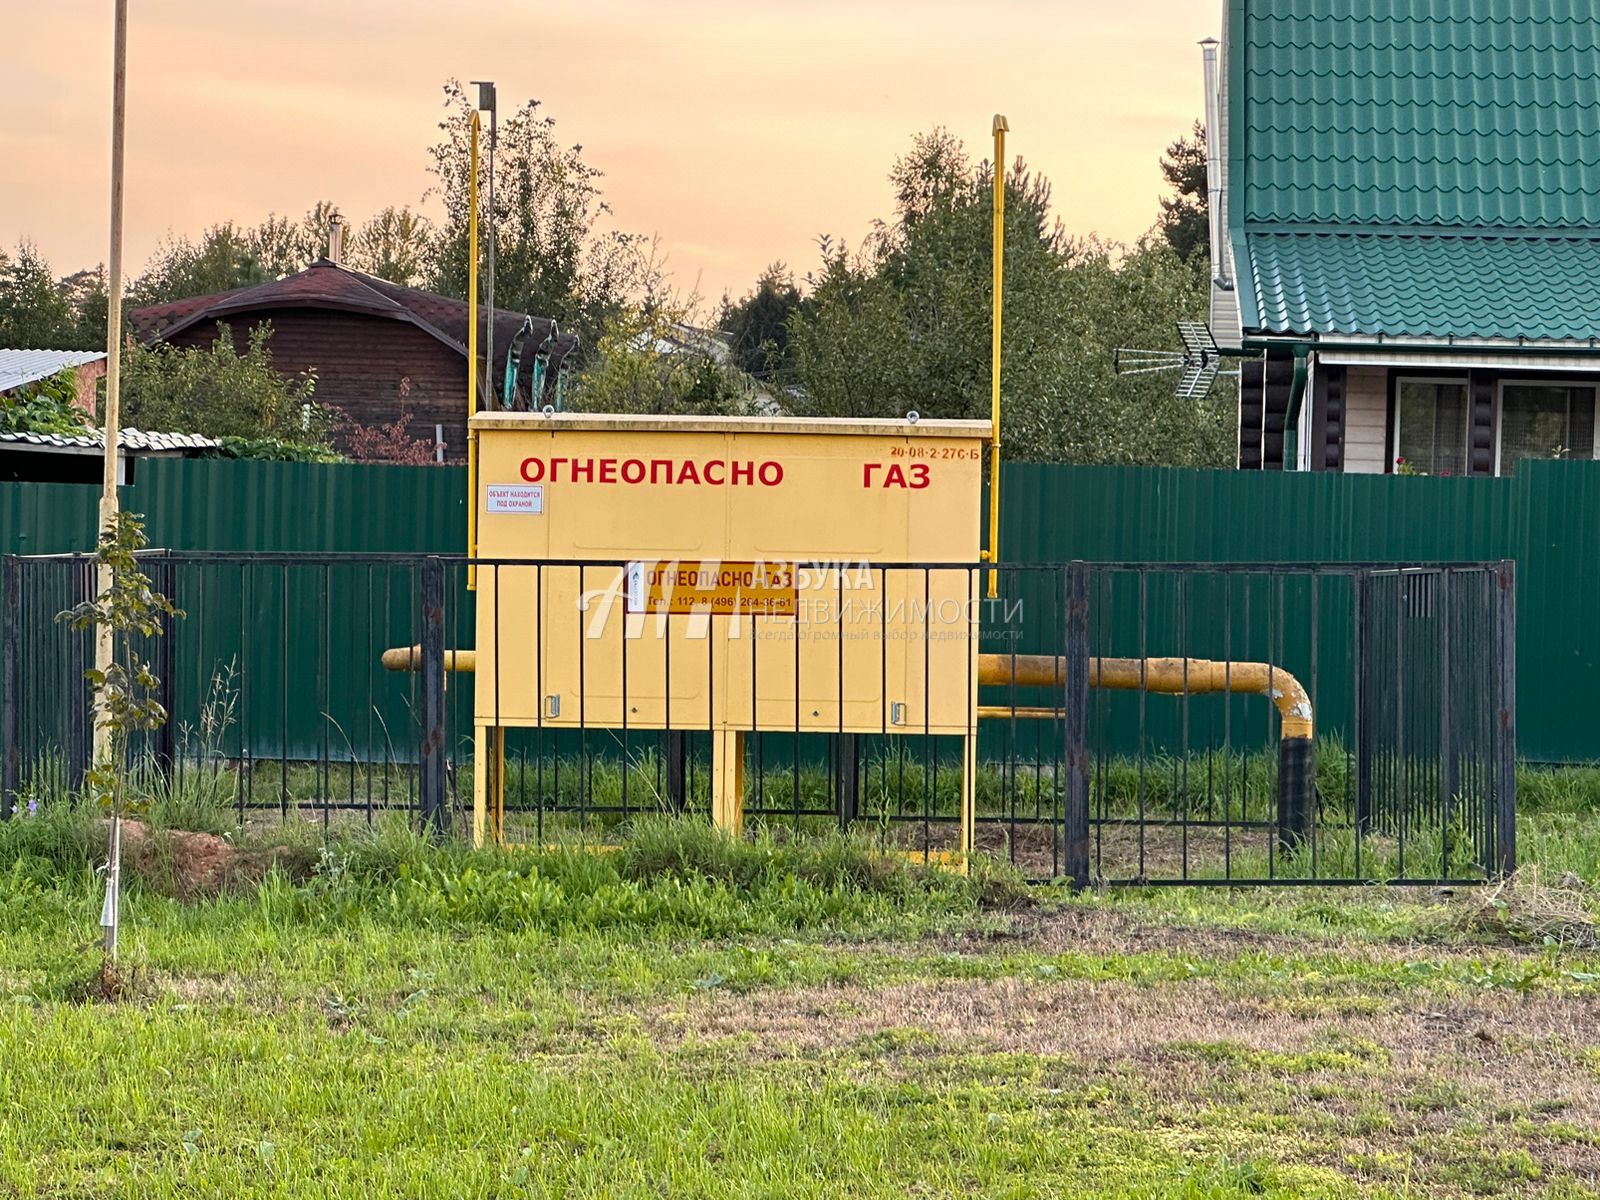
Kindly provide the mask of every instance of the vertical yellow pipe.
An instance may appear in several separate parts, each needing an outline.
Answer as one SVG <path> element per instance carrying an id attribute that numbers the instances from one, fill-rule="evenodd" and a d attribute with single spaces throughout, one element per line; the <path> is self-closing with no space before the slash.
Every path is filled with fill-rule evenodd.
<path id="1" fill-rule="evenodd" d="M 489 784 L 490 834 L 495 845 L 503 845 L 505 841 L 504 816 L 505 808 L 505 728 L 496 726 L 490 729 L 490 767 L 492 774 Z"/>
<path id="2" fill-rule="evenodd" d="M 469 559 L 477 557 L 476 516 L 477 488 L 477 436 L 469 424 L 478 407 L 477 367 L 478 283 L 478 186 L 480 119 L 477 110 L 471 113 L 468 236 L 469 243 L 468 286 L 468 324 L 467 347 L 468 370 L 467 407 L 468 431 L 467 461 L 468 475 L 468 519 L 467 552 Z M 467 585 L 469 590 L 475 590 L 476 567 L 469 563 Z"/>
<path id="3" fill-rule="evenodd" d="M 472 844 L 475 849 L 483 848 L 489 827 L 490 811 L 490 765 L 492 761 L 491 744 L 491 726 L 474 725 L 473 762 L 472 782 L 473 787 Z"/>
<path id="4" fill-rule="evenodd" d="M 988 543 L 988 558 L 991 563 L 998 563 L 1001 444 L 1001 367 L 1004 252 L 1005 136 L 1010 128 L 1005 115 L 997 114 L 993 117 L 994 157 L 993 202 L 993 304 L 991 382 L 992 418 L 990 493 L 990 523 Z M 997 597 L 997 571 L 990 570 L 988 586 L 988 598 Z"/>

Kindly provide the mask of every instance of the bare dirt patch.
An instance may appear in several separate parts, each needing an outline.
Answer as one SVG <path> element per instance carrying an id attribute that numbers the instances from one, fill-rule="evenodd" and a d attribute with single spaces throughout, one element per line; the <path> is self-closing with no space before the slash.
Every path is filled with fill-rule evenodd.
<path id="1" fill-rule="evenodd" d="M 299 847 L 274 846 L 256 850 L 237 847 L 225 838 L 210 834 L 177 830 L 156 830 L 141 821 L 125 820 L 121 829 L 124 860 L 143 880 L 181 899 L 197 898 L 255 886 L 275 867 L 298 879 L 309 877 L 311 866 L 309 852 Z"/>

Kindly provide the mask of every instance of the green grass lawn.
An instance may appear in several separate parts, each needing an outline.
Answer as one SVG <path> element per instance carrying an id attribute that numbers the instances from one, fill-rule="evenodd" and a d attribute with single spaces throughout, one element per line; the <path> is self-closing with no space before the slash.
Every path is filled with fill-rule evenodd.
<path id="1" fill-rule="evenodd" d="M 1536 877 L 1495 893 L 1363 890 L 1117 892 L 1080 896 L 1023 886 L 998 866 L 961 880 L 840 840 L 730 844 L 690 821 L 641 823 L 617 853 L 480 854 L 428 846 L 394 830 L 295 847 L 263 881 L 214 899 L 171 899 L 157 853 L 128 895 L 121 996 L 98 996 L 93 828 L 71 816 L 46 814 L 0 828 L 0 1196 L 739 1197 L 1243 1197 L 1600 1196 L 1600 957 L 1594 892 L 1562 872 L 1593 878 L 1600 823 L 1591 811 L 1547 799 L 1524 817 L 1523 844 L 1544 854 Z"/>

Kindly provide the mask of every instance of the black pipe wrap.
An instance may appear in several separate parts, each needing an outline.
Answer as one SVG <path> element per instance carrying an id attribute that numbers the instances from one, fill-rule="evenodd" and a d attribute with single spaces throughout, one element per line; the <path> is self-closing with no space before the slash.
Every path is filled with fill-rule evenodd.
<path id="1" fill-rule="evenodd" d="M 1311 839 L 1315 817 L 1315 744 L 1313 738 L 1280 738 L 1279 751 L 1278 797 L 1278 833 L 1280 846 L 1290 851 Z"/>

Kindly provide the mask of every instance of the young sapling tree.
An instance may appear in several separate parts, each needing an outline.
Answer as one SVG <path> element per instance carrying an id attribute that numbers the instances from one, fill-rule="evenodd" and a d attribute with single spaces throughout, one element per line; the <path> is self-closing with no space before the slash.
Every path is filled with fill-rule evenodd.
<path id="1" fill-rule="evenodd" d="M 104 755 L 93 764 L 85 779 L 86 790 L 108 814 L 108 847 L 105 898 L 101 917 L 107 966 L 116 968 L 120 922 L 121 822 L 129 807 L 128 748 L 132 734 L 161 727 L 168 715 L 157 697 L 158 679 L 139 651 L 143 639 L 162 635 L 165 620 L 183 615 L 169 598 L 154 590 L 137 557 L 148 544 L 138 515 L 121 511 L 102 533 L 94 559 L 99 590 L 96 596 L 58 615 L 75 631 L 91 630 L 113 642 L 109 667 L 84 672 L 94 697 L 94 724 L 106 733 Z"/>

